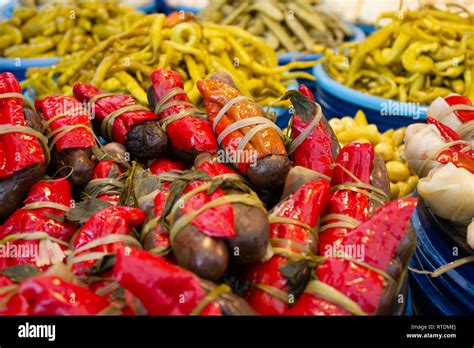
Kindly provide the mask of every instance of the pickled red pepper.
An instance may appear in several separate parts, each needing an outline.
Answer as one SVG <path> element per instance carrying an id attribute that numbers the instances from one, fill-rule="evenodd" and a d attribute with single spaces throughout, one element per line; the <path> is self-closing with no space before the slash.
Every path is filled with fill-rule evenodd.
<path id="1" fill-rule="evenodd" d="M 146 249 L 157 254 L 166 254 L 169 252 L 171 244 L 168 231 L 163 228 L 162 224 L 157 224 L 153 233 L 146 232 L 142 234 L 142 242 L 145 248 Z M 187 167 L 185 163 L 164 158 L 161 158 L 151 163 L 150 170 L 154 175 L 160 176 L 160 174 L 165 174 L 172 171 L 181 171 L 186 169 Z M 155 217 L 159 217 L 162 215 L 168 196 L 171 182 L 167 181 L 162 181 L 161 188 L 154 198 L 154 208 L 153 212 Z"/>
<path id="2" fill-rule="evenodd" d="M 141 124 L 148 121 L 157 120 L 157 116 L 152 112 L 144 107 L 140 106 L 130 95 L 120 94 L 112 94 L 101 90 L 89 84 L 83 83 L 77 83 L 73 89 L 74 95 L 81 103 L 89 103 L 90 113 L 94 116 L 102 123 L 111 114 L 126 107 L 130 108 L 130 111 L 125 111 L 113 119 L 109 121 L 112 126 L 110 128 L 111 132 L 108 134 L 109 125 L 100 128 L 107 130 L 103 136 L 124 145 L 128 134 L 131 131 L 133 126 Z"/>
<path id="3" fill-rule="evenodd" d="M 201 304 L 206 300 L 206 293 L 201 287 L 199 278 L 192 273 L 170 263 L 161 257 L 135 248 L 130 247 L 118 250 L 113 274 L 116 281 L 123 287 L 139 299 L 147 311 L 149 315 L 189 315 Z M 217 303 L 211 301 L 197 314 L 202 315 L 222 315 L 221 311 Z M 184 299 L 180 301 L 180 297 L 184 293 Z"/>
<path id="4" fill-rule="evenodd" d="M 51 143 L 50 146 L 54 145 L 58 153 L 70 149 L 85 149 L 96 145 L 94 135 L 90 121 L 90 117 L 79 101 L 71 97 L 57 96 L 51 96 L 35 102 L 36 109 L 41 112 L 48 125 L 50 132 Z"/>
<path id="5" fill-rule="evenodd" d="M 309 283 L 305 291 L 291 309 L 284 314 L 289 315 L 373 315 L 377 313 L 383 295 L 384 287 L 393 280 L 388 273 L 387 268 L 394 257 L 398 246 L 405 233 L 407 225 L 417 203 L 417 199 L 411 198 L 394 200 L 381 208 L 370 218 L 354 229 L 343 236 L 340 242 L 340 246 L 358 246 L 364 250 L 359 259 L 349 259 L 343 255 L 330 257 L 320 264 L 316 266 L 315 273 L 316 278 Z"/>
<path id="6" fill-rule="evenodd" d="M 331 188 L 341 184 L 340 188 L 331 193 L 326 211 L 329 215 L 322 225 L 320 231 L 320 240 L 319 251 L 322 256 L 335 245 L 340 243 L 345 234 L 349 232 L 351 228 L 339 226 L 331 228 L 331 224 L 347 220 L 347 218 L 355 222 L 351 227 L 355 227 L 358 223 L 366 220 L 369 213 L 369 197 L 360 192 L 351 191 L 349 187 L 344 187 L 345 184 L 356 183 L 355 177 L 364 184 L 370 184 L 370 178 L 372 165 L 374 158 L 374 151 L 372 145 L 365 143 L 352 143 L 347 145 L 340 151 L 336 160 L 336 165 L 332 173 L 331 184 Z M 335 218 L 330 218 L 332 214 Z M 355 178 L 348 174 L 351 173 Z M 345 216 L 342 218 L 337 215 Z"/>
<path id="7" fill-rule="evenodd" d="M 0 316 L 21 316 L 30 314 L 29 307 L 28 303 L 24 297 L 19 295 L 15 292 L 17 285 L 6 276 L 0 275 L 0 289 L 6 289 L 10 288 L 10 291 L 6 291 L 0 295 L 0 303 L 5 304 L 0 307 Z"/>
<path id="8" fill-rule="evenodd" d="M 61 221 L 72 202 L 71 187 L 68 181 L 64 179 L 40 181 L 32 186 L 24 202 L 25 206 L 16 210 L 0 227 L 0 243 L 8 243 L 33 249 L 38 251 L 30 255 L 0 258 L 0 270 L 10 266 L 21 264 L 31 264 L 36 266 L 41 270 L 45 270 L 53 264 L 65 261 L 64 251 L 68 249 L 68 244 L 76 230 L 76 226 L 70 223 Z"/>
<path id="9" fill-rule="evenodd" d="M 32 165 L 45 162 L 45 157 L 41 145 L 36 137 L 32 135 L 19 132 L 9 132 L 4 134 L 0 133 L 0 180 L 10 176 L 15 173 Z M 21 89 L 18 81 L 12 73 L 7 72 L 0 74 L 0 127 L 4 125 L 19 126 L 25 127 L 26 123 L 23 108 L 23 100 L 18 97 L 3 97 L 2 95 L 13 93 L 17 94 L 21 94 Z"/>
<path id="10" fill-rule="evenodd" d="M 324 209 L 329 196 L 329 183 L 323 179 L 316 182 L 311 181 L 305 184 L 280 205 L 276 209 L 270 216 L 270 236 L 274 250 L 274 256 L 266 262 L 257 264 L 251 267 L 247 273 L 246 279 L 253 285 L 246 294 L 246 298 L 251 306 L 261 315 L 281 315 L 289 309 L 289 303 L 296 299 L 296 295 L 289 292 L 287 279 L 281 270 L 290 258 L 287 254 L 309 256 L 317 253 L 317 237 L 311 234 L 316 233 L 313 229 L 317 224 L 320 215 Z M 272 215 L 276 218 L 285 218 L 294 220 L 300 224 L 276 220 L 272 224 Z M 283 251 L 278 253 L 276 248 Z"/>
<path id="11" fill-rule="evenodd" d="M 260 106 L 247 98 L 242 97 L 239 91 L 229 85 L 216 80 L 199 80 L 197 86 L 204 98 L 205 104 L 206 112 L 211 122 L 217 117 L 223 108 L 233 100 L 235 101 L 220 119 L 215 126 L 215 131 L 217 135 L 221 135 L 227 128 L 236 122 L 255 117 L 264 117 L 264 112 Z M 283 142 L 277 131 L 270 127 L 258 132 L 247 141 L 243 150 L 248 154 L 244 160 L 234 164 L 245 175 L 252 162 L 270 155 L 288 156 Z M 221 140 L 223 146 L 228 152 L 238 153 L 239 146 L 247 135 L 258 126 L 258 123 L 232 131 Z M 239 97 L 243 99 L 237 101 Z"/>
<path id="12" fill-rule="evenodd" d="M 94 214 L 82 227 L 76 235 L 72 244 L 73 252 L 68 259 L 68 263 L 72 265 L 73 274 L 80 276 L 87 276 L 87 270 L 93 267 L 96 261 L 100 259 L 106 255 L 114 252 L 125 245 L 129 245 L 140 246 L 140 242 L 131 235 L 133 227 L 137 227 L 143 223 L 145 219 L 145 215 L 140 209 L 118 206 L 107 208 Z M 93 282 L 92 286 L 96 289 L 104 285 L 103 282 Z"/>
<path id="13" fill-rule="evenodd" d="M 162 69 L 158 69 L 151 74 L 152 86 L 152 90 L 156 97 L 156 102 L 161 104 L 155 111 L 164 125 L 172 146 L 177 150 L 188 152 L 202 152 L 215 153 L 217 150 L 217 142 L 208 120 L 198 115 L 198 111 L 192 103 L 184 91 L 183 81 L 178 72 Z M 175 117 L 181 114 L 186 116 L 171 121 L 171 117 Z M 178 91 L 170 95 L 170 91 Z"/>
<path id="14" fill-rule="evenodd" d="M 107 309 L 111 304 L 104 298 L 83 287 L 68 282 L 56 276 L 41 275 L 28 279 L 19 285 L 18 294 L 28 302 L 30 315 L 43 315 L 47 316 L 70 315 L 96 315 Z"/>
<path id="15" fill-rule="evenodd" d="M 443 164 L 452 163 L 457 167 L 466 169 L 473 173 L 474 173 L 474 151 L 471 147 L 468 142 L 463 140 L 458 133 L 446 125 L 435 119 L 427 116 L 428 123 L 434 125 L 437 129 L 442 137 L 446 141 L 446 145 L 443 150 L 436 154 L 436 161 Z"/>
<path id="16" fill-rule="evenodd" d="M 114 205 L 118 204 L 120 196 L 120 192 L 123 188 L 122 184 L 118 181 L 118 177 L 124 173 L 125 173 L 125 169 L 119 164 L 113 161 L 109 160 L 104 160 L 97 163 L 94 169 L 92 179 L 86 187 L 85 192 L 87 193 L 92 190 L 91 186 L 96 185 L 102 185 L 103 189 L 101 190 L 105 192 L 99 192 L 95 198 L 106 201 Z"/>
<path id="17" fill-rule="evenodd" d="M 324 127 L 322 122 L 318 121 L 317 125 L 312 129 L 308 135 L 296 148 L 293 153 L 293 161 L 295 166 L 301 166 L 315 171 L 330 178 L 332 171 L 332 167 L 331 166 L 334 162 L 330 137 Z M 312 121 L 310 120 L 305 121 L 301 115 L 295 114 L 292 124 L 292 133 L 294 140 L 309 127 Z M 314 97 L 310 90 L 304 85 L 299 85 L 299 92 L 314 102 Z"/>

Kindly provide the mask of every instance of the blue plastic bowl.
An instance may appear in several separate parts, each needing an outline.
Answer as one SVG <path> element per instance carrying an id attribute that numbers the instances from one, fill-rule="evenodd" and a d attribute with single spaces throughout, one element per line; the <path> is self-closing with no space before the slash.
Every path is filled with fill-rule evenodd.
<path id="1" fill-rule="evenodd" d="M 25 79 L 25 73 L 28 68 L 39 67 L 46 67 L 51 66 L 55 64 L 59 61 L 60 57 L 56 57 L 52 58 L 0 58 L 0 73 L 6 72 L 10 72 L 14 74 L 20 81 Z"/>
<path id="2" fill-rule="evenodd" d="M 413 293 L 413 301 L 417 309 L 424 314 L 451 315 L 459 315 L 474 314 L 474 289 L 471 285 L 474 278 L 474 268 L 470 263 L 450 271 L 436 278 L 414 272 L 410 274 Z M 471 255 L 470 250 L 467 254 L 459 248 L 459 256 L 453 256 L 453 245 L 443 236 L 447 233 L 455 233 L 454 227 L 447 229 L 444 222 L 435 216 L 424 201 L 421 199 L 411 219 L 412 224 L 417 235 L 417 246 L 415 255 L 411 262 L 412 268 L 432 271 L 456 259 Z"/>
<path id="3" fill-rule="evenodd" d="M 358 24 L 357 27 L 363 31 L 366 36 L 370 35 L 371 34 L 378 29 L 374 26 L 370 24 Z"/>
<path id="4" fill-rule="evenodd" d="M 143 6 L 142 6 L 136 9 L 138 10 L 145 13 L 149 14 L 155 12 L 157 10 L 157 6 L 156 1 L 152 1 L 150 4 Z"/>
<path id="5" fill-rule="evenodd" d="M 369 95 L 343 85 L 332 78 L 324 71 L 323 65 L 314 66 L 313 73 L 317 80 L 316 95 L 317 100 L 321 105 L 325 115 L 328 118 L 346 116 L 353 116 L 359 109 L 363 110 L 366 115 L 369 122 L 377 125 L 380 130 L 384 131 L 390 128 L 397 128 L 425 120 L 428 106 L 411 103 L 404 103 L 389 99 Z"/>
<path id="6" fill-rule="evenodd" d="M 272 106 L 271 111 L 276 112 L 276 122 L 275 122 L 279 128 L 284 129 L 288 127 L 289 121 L 291 117 L 289 110 L 285 108 L 281 107 L 273 107 Z"/>
<path id="7" fill-rule="evenodd" d="M 201 11 L 203 9 L 198 7 L 184 6 L 179 6 L 173 9 L 175 11 L 179 11 L 190 12 L 195 14 Z"/>
<path id="8" fill-rule="evenodd" d="M 306 54 L 299 52 L 294 52 L 290 53 L 287 53 L 277 59 L 280 65 L 284 65 L 289 63 L 294 60 L 299 61 L 309 61 L 316 60 L 322 57 L 324 55 L 313 53 Z M 363 41 L 366 37 L 363 31 L 359 28 L 350 24 L 346 24 L 351 30 L 353 34 L 351 38 L 347 42 L 356 42 Z"/>

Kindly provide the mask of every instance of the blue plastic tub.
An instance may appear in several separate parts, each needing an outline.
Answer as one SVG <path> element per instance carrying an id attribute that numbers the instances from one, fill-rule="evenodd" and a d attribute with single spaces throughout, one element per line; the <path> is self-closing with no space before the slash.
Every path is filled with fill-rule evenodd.
<path id="1" fill-rule="evenodd" d="M 59 61 L 60 57 L 56 57 L 52 58 L 0 58 L 0 73 L 6 72 L 10 72 L 14 74 L 20 81 L 25 79 L 25 73 L 28 68 L 39 67 L 46 67 L 51 66 L 55 64 Z"/>
<path id="2" fill-rule="evenodd" d="M 384 131 L 390 128 L 397 128 L 414 123 L 423 122 L 426 118 L 428 106 L 411 103 L 404 103 L 393 100 L 383 98 L 369 95 L 343 85 L 332 78 L 324 71 L 324 65 L 314 66 L 313 73 L 317 80 L 316 95 L 317 100 L 322 106 L 325 116 L 329 119 L 335 117 L 350 116 L 354 116 L 359 109 L 363 110 L 366 115 L 369 122 L 377 125 L 380 130 Z"/>
<path id="3" fill-rule="evenodd" d="M 418 312 L 422 314 L 447 315 L 474 315 L 474 289 L 472 285 L 474 278 L 474 266 L 469 263 L 448 272 L 436 278 L 426 275 L 410 272 L 411 285 L 413 294 L 413 301 Z M 410 264 L 412 268 L 431 271 L 457 259 L 474 254 L 470 251 L 465 251 L 458 247 L 458 255 L 453 256 L 453 248 L 458 246 L 450 242 L 443 235 L 456 233 L 454 226 L 447 228 L 445 221 L 435 216 L 424 201 L 421 199 L 411 220 L 417 235 L 418 242 L 415 255 Z"/>
<path id="4" fill-rule="evenodd" d="M 179 6 L 175 8 L 174 11 L 179 11 L 190 12 L 195 14 L 201 11 L 203 9 L 198 7 L 183 6 Z"/>
<path id="5" fill-rule="evenodd" d="M 168 14 L 169 13 L 175 11 L 179 11 L 190 12 L 196 14 L 202 10 L 203 8 L 188 6 L 170 6 L 167 2 L 166 0 L 155 0 L 156 4 L 157 2 L 157 7 L 163 12 Z"/>
<path id="6" fill-rule="evenodd" d="M 366 36 L 370 35 L 371 34 L 378 29 L 374 26 L 370 24 L 358 24 L 357 27 L 363 31 Z"/>
<path id="7" fill-rule="evenodd" d="M 156 12 L 157 8 L 157 1 L 151 1 L 150 4 L 136 8 L 140 11 L 149 14 L 155 12 Z"/>

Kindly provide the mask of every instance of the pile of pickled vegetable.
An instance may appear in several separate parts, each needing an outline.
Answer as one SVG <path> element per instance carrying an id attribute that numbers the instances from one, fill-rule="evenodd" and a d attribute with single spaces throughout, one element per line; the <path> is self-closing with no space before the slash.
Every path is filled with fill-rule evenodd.
<path id="1" fill-rule="evenodd" d="M 127 7 L 119 6 L 112 1 L 103 2 L 93 1 L 70 1 L 66 2 L 56 2 L 46 5 L 40 9 L 33 7 L 21 7 L 16 9 L 9 20 L 0 23 L 0 55 L 9 58 L 39 58 L 63 56 L 70 53 L 91 49 L 101 41 L 112 35 L 125 31 L 144 14 Z"/>
<path id="2" fill-rule="evenodd" d="M 0 75 L 0 245 L 12 252 L 0 259 L 0 315 L 369 315 L 402 313 L 404 305 L 397 300 L 407 279 L 405 273 L 415 240 L 409 220 L 418 202 L 413 197 L 390 201 L 390 184 L 384 161 L 368 142 L 352 142 L 342 147 L 310 91 L 303 85 L 280 98 L 292 103 L 295 112 L 288 134 L 283 133 L 255 100 L 245 95 L 228 73 L 218 72 L 197 81 L 196 87 L 204 100 L 205 113 L 197 108 L 185 91 L 185 81 L 178 71 L 159 68 L 150 73 L 146 96 L 149 106 L 143 106 L 129 94 L 108 92 L 85 82 L 75 83 L 72 96 L 50 95 L 37 99 L 33 105 L 22 95 L 19 82 L 10 72 Z M 72 296 L 75 301 L 63 301 Z"/>
<path id="3" fill-rule="evenodd" d="M 22 87 L 31 89 L 32 96 L 41 97 L 52 94 L 61 94 L 72 95 L 72 87 L 77 82 L 86 82 L 110 92 L 128 92 L 143 105 L 147 104 L 145 89 L 150 82 L 150 75 L 154 68 L 163 68 L 176 70 L 181 74 L 185 82 L 184 88 L 193 102 L 200 102 L 202 98 L 196 86 L 197 81 L 216 71 L 223 70 L 231 74 L 236 85 L 247 96 L 253 98 L 262 105 L 269 105 L 285 92 L 288 85 L 295 83 L 295 78 L 304 78 L 314 80 L 313 76 L 304 72 L 289 72 L 294 69 L 311 67 L 318 62 L 293 62 L 284 66 L 278 66 L 277 56 L 272 48 L 261 39 L 240 28 L 209 23 L 199 24 L 191 14 L 176 12 L 167 17 L 163 14 L 141 15 L 129 26 L 119 33 L 99 38 L 93 47 L 83 46 L 81 50 L 64 56 L 55 66 L 40 68 L 29 68 L 26 74 L 27 79 L 22 82 Z"/>
<path id="4" fill-rule="evenodd" d="M 315 7 L 320 1 L 297 0 L 289 1 L 290 0 L 270 1 L 261 0 L 253 1 L 235 1 L 220 0 L 212 1 L 198 16 L 203 20 L 224 25 L 234 25 L 247 30 L 252 34 L 262 38 L 280 55 L 289 52 L 301 52 L 305 51 L 312 52 L 316 49 L 315 45 L 321 45 L 332 48 L 336 48 L 345 40 L 352 36 L 351 30 L 334 14 L 321 11 Z"/>
<path id="5" fill-rule="evenodd" d="M 454 5 L 446 11 L 431 7 L 424 7 L 417 11 L 403 11 L 381 14 L 380 19 L 391 19 L 390 23 L 371 35 L 364 42 L 346 45 L 340 53 L 330 56 L 326 70 L 334 78 L 341 83 L 365 93 L 406 102 L 429 104 L 438 97 L 444 97 L 451 93 L 458 93 L 474 99 L 474 14 L 461 7 Z"/>

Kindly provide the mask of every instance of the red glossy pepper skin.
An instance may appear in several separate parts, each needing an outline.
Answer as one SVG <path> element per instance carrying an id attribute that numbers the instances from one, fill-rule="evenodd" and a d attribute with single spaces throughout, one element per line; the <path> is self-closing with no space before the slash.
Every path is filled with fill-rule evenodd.
<path id="1" fill-rule="evenodd" d="M 208 236 L 213 237 L 231 238 L 235 236 L 234 219 L 234 210 L 231 204 L 225 204 L 220 206 L 209 209 L 195 217 L 191 223 Z M 207 203 L 225 195 L 224 191 L 219 188 L 209 195 L 206 191 L 195 194 L 186 201 L 181 209 L 184 215 L 188 214 L 200 208 Z M 221 163 L 214 164 L 203 161 L 203 164 L 195 169 L 207 169 L 210 176 L 213 176 L 226 173 L 237 173 Z M 155 216 L 160 216 L 163 212 L 167 197 L 170 184 L 165 182 L 166 186 L 155 197 Z M 156 232 L 155 246 L 166 247 L 170 246 L 169 239 L 169 234 L 160 226 L 156 226 Z M 192 182 L 184 189 L 183 194 L 184 194 L 204 184 L 204 181 L 197 180 Z M 169 163 L 166 163 L 158 168 L 154 168 L 155 172 L 165 171 L 165 168 L 170 168 Z M 173 170 L 175 165 L 170 166 Z"/>
<path id="2" fill-rule="evenodd" d="M 436 160 L 441 163 L 444 164 L 451 162 L 457 167 L 464 168 L 474 173 L 474 150 L 470 149 L 468 151 L 464 151 L 467 145 L 462 144 L 458 144 L 450 147 L 449 149 L 443 151 L 437 156 Z M 428 123 L 433 124 L 439 131 L 441 135 L 446 142 L 461 141 L 462 139 L 457 132 L 452 129 L 448 126 L 431 117 L 427 117 Z"/>
<path id="3" fill-rule="evenodd" d="M 341 242 L 341 246 L 357 246 L 361 248 L 360 259 L 369 265 L 385 271 L 388 267 L 405 232 L 406 227 L 417 203 L 417 198 L 407 198 L 390 202 L 378 210 L 373 216 L 344 236 Z M 384 280 L 381 275 L 351 261 L 335 258 L 329 258 L 316 268 L 316 275 L 317 279 L 333 287 L 354 301 L 368 314 L 375 314 L 377 310 L 384 287 Z M 294 306 L 285 314 L 292 315 L 347 315 L 350 314 L 338 306 L 311 293 L 305 292 Z"/>
<path id="4" fill-rule="evenodd" d="M 310 226 L 316 226 L 321 213 L 324 209 L 329 197 L 329 183 L 325 180 L 319 180 L 316 182 L 310 182 L 305 184 L 286 200 L 276 211 L 276 216 L 291 218 L 304 223 Z M 252 284 L 265 284 L 269 285 L 288 293 L 287 284 L 287 279 L 280 271 L 287 261 L 286 257 L 279 255 L 274 255 L 269 261 L 251 266 L 245 279 Z M 246 298 L 250 305 L 261 315 L 281 315 L 289 309 L 288 304 L 272 295 L 257 288 L 250 288 L 246 295 Z M 289 240 L 298 243 L 307 247 L 315 253 L 317 250 L 317 246 L 311 232 L 304 228 L 296 225 L 281 223 L 276 224 L 271 224 L 270 231 L 270 238 L 276 238 Z M 295 253 L 302 253 L 297 249 L 286 247 L 289 250 Z"/>
<path id="5" fill-rule="evenodd" d="M 51 96 L 43 99 L 35 101 L 35 106 L 38 112 L 40 112 L 45 120 L 49 120 L 57 115 L 64 114 L 68 116 L 59 118 L 50 124 L 50 130 L 53 131 L 61 127 L 81 124 L 89 127 L 89 129 L 81 128 L 75 128 L 57 140 L 55 147 L 58 152 L 68 149 L 81 149 L 90 147 L 96 144 L 94 136 L 92 132 L 92 127 L 89 116 L 80 102 L 72 97 L 58 96 Z"/>
<path id="6" fill-rule="evenodd" d="M 186 170 L 189 166 L 183 162 L 171 160 L 167 158 L 161 158 L 154 161 L 150 164 L 150 171 L 155 175 L 159 175 L 174 170 Z M 162 189 L 156 195 L 154 199 L 154 216 L 161 216 L 162 212 L 163 212 L 168 195 L 168 191 L 171 185 L 171 182 L 162 182 Z M 158 224 L 154 231 L 154 237 L 153 248 L 167 248 L 171 245 L 168 232 L 162 228 L 161 224 Z"/>
<path id="7" fill-rule="evenodd" d="M 459 95 L 453 95 L 451 96 L 445 97 L 444 100 L 451 106 L 459 104 L 465 105 L 472 106 L 472 102 L 471 101 L 468 97 Z M 464 123 L 466 123 L 470 121 L 474 120 L 474 111 L 457 110 L 453 113 Z"/>
<path id="8" fill-rule="evenodd" d="M 190 116 L 186 116 L 169 124 L 165 130 L 170 140 L 172 145 L 175 149 L 188 151 L 195 150 L 199 152 L 217 153 L 217 141 L 215 136 L 209 123 L 206 119 Z M 153 87 L 158 101 L 172 88 L 184 88 L 182 78 L 177 72 L 163 69 L 157 69 L 151 75 Z M 161 121 L 172 115 L 178 113 L 191 107 L 186 105 L 176 105 L 166 109 L 158 115 Z M 178 100 L 182 101 L 191 102 L 186 94 L 182 93 L 171 98 L 169 102 Z"/>
<path id="9" fill-rule="evenodd" d="M 0 306 L 0 316 L 20 316 L 29 315 L 29 306 L 26 300 L 23 296 L 17 294 L 15 289 L 10 292 L 0 295 L 0 303 L 3 303 L 3 306 Z M 4 287 L 14 285 L 14 284 L 7 276 L 0 275 L 0 289 Z M 5 304 L 4 301 L 8 301 Z"/>
<path id="10" fill-rule="evenodd" d="M 169 232 L 164 229 L 159 223 L 155 228 L 154 247 L 163 248 L 167 248 L 171 246 L 171 244 L 169 236 Z M 168 195 L 168 191 L 170 183 L 165 183 L 168 185 L 164 190 L 159 192 L 155 197 L 154 202 L 154 210 L 155 216 L 161 216 L 163 212 L 166 202 Z"/>
<path id="11" fill-rule="evenodd" d="M 0 179 L 8 177 L 15 173 L 32 165 L 45 162 L 45 160 L 42 148 L 37 139 L 33 136 L 21 133 L 9 133 L 0 135 Z M 26 126 L 23 108 L 23 101 L 18 98 L 2 98 L 0 101 L 0 125 Z M 0 74 L 0 94 L 9 93 L 21 93 L 20 85 L 14 75 L 8 72 Z"/>
<path id="12" fill-rule="evenodd" d="M 203 213 L 198 215 L 191 223 L 208 236 L 214 237 L 231 238 L 235 236 L 234 219 L 234 210 L 231 203 L 209 209 Z M 225 195 L 224 191 L 220 188 L 211 194 L 205 192 L 201 192 L 193 196 L 184 204 L 183 213 L 187 214 L 202 207 L 205 204 Z M 224 174 L 236 174 L 236 171 L 221 163 L 216 163 L 204 162 L 195 169 L 202 169 L 211 177 Z M 204 182 L 199 180 L 190 183 L 182 193 L 186 193 L 204 184 Z M 155 198 L 155 207 L 157 207 L 157 200 L 158 199 L 159 203 L 163 203 L 163 197 Z M 162 210 L 159 213 L 161 214 Z"/>
<path id="13" fill-rule="evenodd" d="M 54 216 L 63 217 L 65 213 L 61 210 L 50 208 L 41 208 L 28 210 L 21 208 L 15 211 L 0 227 L 0 240 L 14 233 L 40 232 L 46 232 L 52 237 L 56 238 L 68 243 L 77 229 L 74 225 L 66 222 L 62 222 L 52 218 L 49 216 Z M 39 181 L 32 186 L 24 202 L 26 204 L 38 202 L 49 202 L 58 203 L 66 206 L 70 206 L 72 200 L 70 183 L 65 179 L 56 179 L 47 181 Z M 0 269 L 19 264 L 24 264 L 26 263 L 36 265 L 36 255 L 25 255 L 25 257 L 16 257 L 0 258 Z M 27 241 L 21 240 L 9 241 L 10 245 L 27 246 L 37 249 L 39 245 L 40 241 L 36 240 Z M 68 249 L 64 246 L 60 246 L 63 250 Z M 46 269 L 50 266 L 45 266 L 40 269 Z"/>
<path id="14" fill-rule="evenodd" d="M 446 142 L 447 142 L 459 141 L 463 139 L 458 135 L 458 133 L 452 129 L 448 126 L 437 120 L 431 117 L 427 117 L 427 122 L 435 126 L 438 130 Z M 461 144 L 459 145 L 455 145 L 451 147 L 452 150 L 459 151 L 466 146 Z"/>
<path id="15" fill-rule="evenodd" d="M 116 171 L 120 175 L 124 173 L 125 169 L 119 164 L 113 161 L 108 160 L 104 160 L 97 163 L 94 169 L 92 180 L 98 179 L 109 178 L 112 169 Z M 97 196 L 96 198 L 102 200 L 106 201 L 114 205 L 117 205 L 121 194 L 111 194 L 105 193 Z"/>
<path id="16" fill-rule="evenodd" d="M 109 302 L 105 299 L 86 289 L 75 284 L 69 283 L 58 277 L 54 276 L 41 275 L 24 281 L 20 286 L 18 293 L 25 298 L 31 308 L 31 315 L 57 316 L 60 315 L 94 315 L 109 306 Z"/>
<path id="17" fill-rule="evenodd" d="M 112 128 L 112 137 L 114 141 L 124 144 L 126 140 L 127 135 L 135 125 L 138 125 L 148 121 L 157 120 L 159 119 L 151 110 L 137 110 L 124 113 L 115 119 Z M 101 123 L 109 114 L 126 106 L 139 104 L 129 95 L 124 94 L 100 98 L 95 102 L 92 108 L 93 114 Z M 83 103 L 88 103 L 94 96 L 107 93 L 89 84 L 83 83 L 76 83 L 73 88 L 73 92 L 76 99 Z"/>
<path id="18" fill-rule="evenodd" d="M 347 145 L 339 152 L 336 163 L 347 169 L 365 184 L 369 184 L 371 169 L 374 157 L 374 151 L 372 145 L 365 143 L 352 143 Z M 369 198 L 361 193 L 341 189 L 331 193 L 326 212 L 328 214 L 342 214 L 360 221 L 366 220 L 368 216 Z M 347 228 L 337 227 L 325 230 L 320 236 L 319 253 L 322 255 L 335 244 L 339 244 L 343 236 L 350 230 Z M 331 186 L 332 186 L 356 181 L 352 178 L 337 165 L 332 173 Z M 329 220 L 327 223 L 335 222 L 335 220 Z"/>
<path id="19" fill-rule="evenodd" d="M 225 204 L 220 206 L 209 209 L 198 215 L 191 223 L 206 235 L 213 237 L 231 238 L 235 236 L 234 219 L 234 214 L 232 204 Z M 184 203 L 184 208 L 180 209 L 185 215 L 197 210 L 206 204 L 216 199 L 225 195 L 224 191 L 218 187 L 212 194 L 208 194 L 206 191 L 196 194 Z M 204 181 L 192 181 L 186 188 L 183 193 L 186 193 L 204 184 Z"/>
<path id="20" fill-rule="evenodd" d="M 214 177 L 219 175 L 228 174 L 239 174 L 237 171 L 221 163 L 202 162 L 198 167 L 197 165 L 196 169 L 201 169 L 205 171 L 209 176 Z"/>
<path id="21" fill-rule="evenodd" d="M 113 274 L 114 278 L 119 284 L 138 298 L 147 310 L 149 315 L 188 315 L 205 299 L 206 295 L 200 284 L 199 278 L 192 273 L 170 263 L 161 257 L 132 247 L 127 247 L 117 251 Z M 210 303 L 203 311 L 200 315 L 222 315 L 219 306 L 214 303 Z"/>
<path id="22" fill-rule="evenodd" d="M 465 153 L 466 152 L 458 152 L 448 149 L 442 151 L 436 158 L 437 162 L 439 162 L 443 164 L 452 163 L 459 168 L 463 168 L 469 171 L 474 174 L 474 157 L 469 155 L 469 152 Z"/>
<path id="23" fill-rule="evenodd" d="M 99 238 L 114 234 L 129 235 L 132 228 L 140 226 L 145 220 L 145 215 L 141 210 L 134 208 L 117 206 L 107 208 L 95 214 L 85 223 L 74 238 L 73 249 L 75 250 Z M 124 246 L 124 242 L 116 242 L 95 247 L 77 254 L 76 256 L 92 252 L 97 252 L 112 253 Z M 85 275 L 85 270 L 90 268 L 95 264 L 96 260 L 78 262 L 74 264 L 72 269 L 74 274 L 81 276 Z"/>
<path id="24" fill-rule="evenodd" d="M 334 162 L 332 151 L 331 139 L 330 138 L 321 122 L 318 123 L 318 124 L 296 150 L 293 154 L 294 166 L 301 166 L 321 173 L 330 177 L 332 172 L 331 166 Z M 307 127 L 311 121 L 305 122 L 300 115 L 295 114 L 292 125 L 292 130 L 294 137 L 299 136 Z M 299 85 L 299 92 L 314 101 L 314 98 L 310 90 L 305 85 Z"/>
<path id="25" fill-rule="evenodd" d="M 159 158 L 151 163 L 149 167 L 151 172 L 155 175 L 157 175 L 174 170 L 184 170 L 188 169 L 188 167 L 184 162 L 176 161 L 166 158 Z"/>

